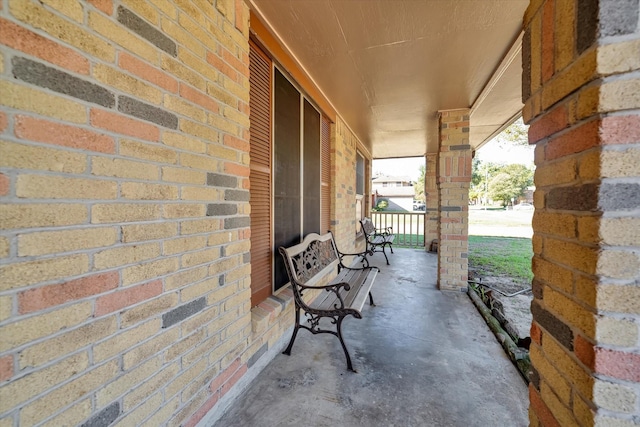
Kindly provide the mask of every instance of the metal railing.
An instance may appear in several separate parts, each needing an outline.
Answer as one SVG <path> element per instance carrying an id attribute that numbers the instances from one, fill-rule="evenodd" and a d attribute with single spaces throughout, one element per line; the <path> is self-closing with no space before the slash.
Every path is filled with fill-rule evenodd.
<path id="1" fill-rule="evenodd" d="M 373 224 L 379 229 L 384 229 L 391 226 L 395 235 L 394 246 L 418 248 L 422 248 L 425 246 L 424 237 L 424 229 L 425 213 L 401 212 L 372 212 L 370 213 Z"/>

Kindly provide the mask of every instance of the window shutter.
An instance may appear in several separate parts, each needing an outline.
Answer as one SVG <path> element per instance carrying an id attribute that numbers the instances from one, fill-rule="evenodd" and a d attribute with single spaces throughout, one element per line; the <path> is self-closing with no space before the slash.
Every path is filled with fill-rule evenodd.
<path id="1" fill-rule="evenodd" d="M 255 306 L 271 295 L 272 271 L 271 176 L 271 88 L 272 81 L 271 74 L 272 67 L 270 59 L 254 43 L 250 42 L 250 161 L 250 198 L 251 212 L 250 217 L 251 225 L 251 287 L 252 293 L 251 304 Z"/>
<path id="2" fill-rule="evenodd" d="M 331 206 L 331 188 L 330 184 L 331 176 L 331 162 L 330 139 L 330 129 L 331 123 L 329 119 L 323 114 L 321 124 L 321 227 L 320 232 L 325 233 L 330 230 Z"/>

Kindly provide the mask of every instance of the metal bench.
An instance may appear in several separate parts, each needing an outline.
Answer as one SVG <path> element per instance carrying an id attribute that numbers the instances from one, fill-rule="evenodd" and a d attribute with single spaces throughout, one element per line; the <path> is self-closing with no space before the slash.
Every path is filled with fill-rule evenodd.
<path id="1" fill-rule="evenodd" d="M 384 229 L 377 229 L 370 219 L 365 217 L 364 219 L 360 220 L 367 244 L 367 253 L 372 255 L 375 252 L 382 252 L 385 257 L 387 265 L 389 265 L 389 261 L 385 249 L 387 246 L 393 254 L 392 246 L 395 236 L 392 231 L 392 227 L 388 227 Z"/>
<path id="2" fill-rule="evenodd" d="M 343 258 L 348 255 L 361 257 L 365 254 L 345 254 L 338 251 L 333 235 L 329 233 L 322 235 L 312 233 L 306 236 L 302 243 L 288 248 L 280 247 L 279 250 L 283 258 L 293 291 L 295 304 L 295 326 L 288 346 L 283 353 L 289 356 L 299 328 L 306 329 L 314 334 L 327 333 L 337 336 L 345 353 L 348 369 L 355 372 L 351 359 L 343 338 L 341 328 L 343 319 L 350 315 L 358 319 L 362 318 L 361 312 L 368 295 L 370 306 L 375 305 L 370 291 L 379 269 L 375 267 L 350 268 L 343 265 Z M 311 303 L 304 302 L 304 294 L 313 290 L 323 290 Z M 302 309 L 306 318 L 306 324 L 301 324 L 300 313 Z M 330 279 L 336 268 L 338 272 L 336 278 Z M 335 324 L 335 330 L 327 329 Z"/>

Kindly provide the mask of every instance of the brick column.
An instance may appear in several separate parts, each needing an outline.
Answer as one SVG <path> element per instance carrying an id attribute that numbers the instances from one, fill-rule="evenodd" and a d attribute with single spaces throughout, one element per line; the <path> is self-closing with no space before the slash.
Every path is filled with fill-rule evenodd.
<path id="1" fill-rule="evenodd" d="M 440 289 L 445 290 L 466 291 L 468 274 L 468 195 L 471 177 L 471 168 L 472 154 L 469 142 L 469 109 L 439 111 L 439 147 L 437 167 L 437 183 L 439 198 L 439 223 L 438 236 L 439 240 L 438 261 L 438 285 Z"/>
<path id="2" fill-rule="evenodd" d="M 523 40 L 523 117 L 530 124 L 529 141 L 536 145 L 535 202 L 533 249 L 534 290 L 531 358 L 534 369 L 530 386 L 530 418 L 532 426 L 581 425 L 640 425 L 640 350 L 638 329 L 640 324 L 640 107 L 640 33 L 638 29 L 639 1 L 577 0 L 533 1 L 524 17 L 525 33 Z"/>
<path id="3" fill-rule="evenodd" d="M 425 216 L 425 247 L 428 250 L 433 239 L 438 239 L 438 230 L 439 216 L 438 211 L 439 201 L 438 188 L 436 183 L 437 179 L 436 173 L 437 165 L 437 153 L 433 153 L 425 155 L 426 166 L 424 187 L 425 195 L 425 203 L 426 207 Z"/>

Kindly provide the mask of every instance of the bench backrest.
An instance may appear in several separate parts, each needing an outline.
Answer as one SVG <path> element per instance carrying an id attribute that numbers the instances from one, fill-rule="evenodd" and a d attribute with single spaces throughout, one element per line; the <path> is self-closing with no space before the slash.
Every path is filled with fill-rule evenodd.
<path id="1" fill-rule="evenodd" d="M 295 283 L 303 285 L 312 285 L 323 276 L 336 268 L 340 262 L 335 242 L 331 233 L 320 235 L 316 233 L 309 233 L 301 243 L 288 248 L 280 247 L 279 250 L 283 257 L 289 278 L 293 285 Z"/>
<path id="2" fill-rule="evenodd" d="M 361 222 L 362 228 L 364 232 L 367 237 L 371 235 L 376 233 L 376 229 L 370 218 L 366 217 L 359 221 Z"/>

